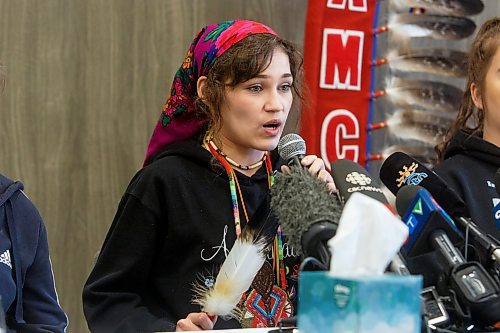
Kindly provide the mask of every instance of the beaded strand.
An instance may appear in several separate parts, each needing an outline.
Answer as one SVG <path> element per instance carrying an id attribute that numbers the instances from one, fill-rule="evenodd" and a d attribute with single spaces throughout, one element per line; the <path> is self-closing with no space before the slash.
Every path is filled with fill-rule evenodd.
<path id="1" fill-rule="evenodd" d="M 210 151 L 224 167 L 228 176 L 229 180 L 231 198 L 233 205 L 233 212 L 235 224 L 236 236 L 239 237 L 241 233 L 241 224 L 237 197 L 236 186 L 237 179 L 234 171 L 225 159 L 214 149 L 212 144 L 207 144 Z M 244 202 L 242 201 L 242 202 L 244 206 Z M 245 211 L 246 214 L 246 208 Z"/>
<path id="2" fill-rule="evenodd" d="M 249 220 L 248 216 L 240 187 L 235 173 L 230 164 L 232 164 L 228 159 L 227 155 L 223 154 L 215 145 L 211 139 L 206 140 L 206 145 L 211 153 L 223 166 L 227 174 L 229 179 L 231 198 L 233 206 L 233 212 L 235 224 L 236 236 L 239 237 L 241 233 L 241 226 L 237 190 L 240 198 L 247 224 Z M 284 264 L 282 236 L 281 226 L 278 226 L 277 233 L 274 239 L 273 246 L 273 265 L 276 275 L 276 283 L 284 290 L 286 290 L 286 278 Z M 272 169 L 272 165 L 269 153 L 266 152 L 262 160 L 248 167 L 251 167 L 257 164 L 265 162 L 269 188 L 273 187 L 275 178 Z"/>

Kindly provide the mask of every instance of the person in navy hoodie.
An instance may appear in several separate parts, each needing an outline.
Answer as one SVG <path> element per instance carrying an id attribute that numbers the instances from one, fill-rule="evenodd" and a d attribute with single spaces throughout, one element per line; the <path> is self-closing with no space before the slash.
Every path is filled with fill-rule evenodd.
<path id="1" fill-rule="evenodd" d="M 49 254 L 46 228 L 36 208 L 23 192 L 23 186 L 21 182 L 14 182 L 0 174 L 0 320 L 4 315 L 8 333 L 17 332 L 65 332 L 68 320 L 58 301 Z M 5 77 L 0 69 L 0 92 L 5 85 Z M 0 332 L 4 329 L 0 321 Z"/>
<path id="2" fill-rule="evenodd" d="M 436 148 L 441 161 L 433 170 L 438 174 L 462 197 L 466 204 L 472 219 L 484 232 L 500 240 L 500 200 L 495 187 L 495 175 L 500 166 L 500 17 L 494 17 L 483 24 L 472 43 L 467 60 L 468 70 L 468 80 L 459 111 L 456 119 L 443 141 Z"/>
<path id="3" fill-rule="evenodd" d="M 58 301 L 49 254 L 46 229 L 38 211 L 24 193 L 22 183 L 13 181 L 0 175 L 0 292 L 2 309 L 5 313 L 7 332 L 65 332 L 68 320 Z"/>

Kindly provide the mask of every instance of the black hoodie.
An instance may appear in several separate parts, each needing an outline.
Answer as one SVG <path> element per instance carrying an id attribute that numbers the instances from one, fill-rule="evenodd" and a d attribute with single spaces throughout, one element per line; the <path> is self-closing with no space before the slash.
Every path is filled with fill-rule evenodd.
<path id="1" fill-rule="evenodd" d="M 471 218 L 482 230 L 498 239 L 500 238 L 500 208 L 498 195 L 496 191 L 494 179 L 497 170 L 500 166 L 500 148 L 493 144 L 483 140 L 480 135 L 471 135 L 461 131 L 457 131 L 445 152 L 444 161 L 435 167 L 434 171 L 442 177 L 461 197 L 465 201 Z"/>
<path id="2" fill-rule="evenodd" d="M 124 332 L 174 330 L 177 321 L 192 312 L 200 312 L 200 307 L 192 304 L 193 292 L 193 282 L 203 277 L 202 282 L 208 286 L 213 282 L 219 268 L 236 239 L 234 220 L 228 178 L 223 168 L 215 162 L 211 154 L 193 139 L 172 144 L 151 163 L 135 175 L 122 198 L 112 225 L 106 237 L 96 264 L 88 279 L 83 292 L 84 312 L 91 332 Z M 268 191 L 267 174 L 264 166 L 251 177 L 236 172 L 251 223 L 255 210 L 268 201 Z M 293 307 L 288 301 L 283 304 L 275 302 L 280 293 L 290 300 L 294 300 L 297 269 L 290 268 L 287 275 L 289 288 L 286 293 L 274 288 L 268 297 L 277 312 L 293 312 Z M 248 293 L 249 311 L 244 312 L 244 326 L 257 326 L 256 316 L 265 321 L 258 295 Z M 219 318 L 214 328 L 237 328 L 241 325 L 235 320 L 225 321 Z M 245 221 L 240 203 L 241 222 Z"/>

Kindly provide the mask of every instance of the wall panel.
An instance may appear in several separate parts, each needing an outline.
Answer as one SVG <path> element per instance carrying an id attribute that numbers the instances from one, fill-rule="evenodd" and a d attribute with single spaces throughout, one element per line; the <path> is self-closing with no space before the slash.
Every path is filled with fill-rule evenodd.
<path id="1" fill-rule="evenodd" d="M 277 32 L 302 45 L 307 0 L 152 0 L 144 1 L 122 0 L 43 0 L 0 0 L 0 60 L 7 74 L 7 85 L 0 97 L 0 172 L 25 184 L 26 192 L 40 210 L 48 229 L 52 259 L 60 300 L 70 319 L 70 332 L 86 332 L 86 326 L 82 314 L 81 289 L 91 268 L 94 255 L 98 251 L 111 222 L 119 200 L 131 177 L 141 166 L 148 140 L 159 114 L 175 71 L 181 63 L 188 46 L 197 31 L 204 25 L 231 18 L 245 18 L 259 20 L 273 27 Z"/>

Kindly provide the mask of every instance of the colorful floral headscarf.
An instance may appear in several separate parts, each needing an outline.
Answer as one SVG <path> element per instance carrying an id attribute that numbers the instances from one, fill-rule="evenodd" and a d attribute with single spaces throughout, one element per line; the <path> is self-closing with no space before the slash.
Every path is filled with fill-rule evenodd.
<path id="1" fill-rule="evenodd" d="M 233 45 L 250 35 L 266 33 L 276 35 L 276 33 L 268 27 L 260 23 L 246 20 L 232 20 L 204 27 L 197 35 L 190 46 L 183 63 L 176 73 L 172 85 L 169 97 L 164 105 L 160 118 L 155 128 L 149 143 L 144 165 L 148 165 L 150 157 L 171 143 L 189 138 L 198 132 L 203 125 L 203 121 L 194 116 L 194 101 L 197 94 L 197 81 L 199 77 L 205 76 L 218 58 Z"/>

